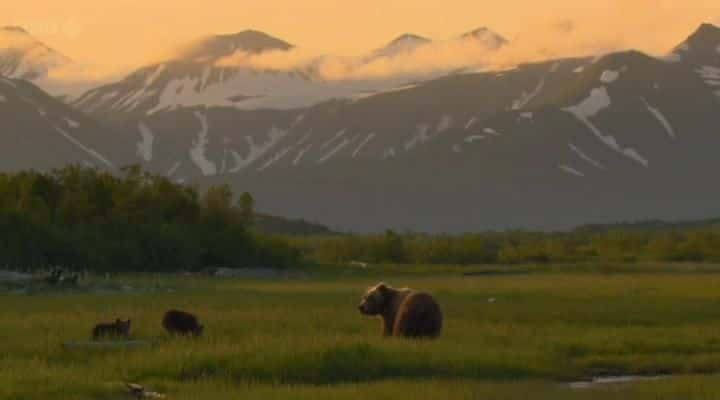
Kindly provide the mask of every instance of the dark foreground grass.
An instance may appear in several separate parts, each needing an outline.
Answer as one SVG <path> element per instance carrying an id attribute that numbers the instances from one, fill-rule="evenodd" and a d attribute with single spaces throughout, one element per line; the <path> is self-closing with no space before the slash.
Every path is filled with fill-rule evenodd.
<path id="1" fill-rule="evenodd" d="M 659 398 L 707 399 L 720 397 L 720 383 L 711 377 L 696 376 L 720 372 L 720 275 L 705 267 L 702 271 L 663 266 L 656 271 L 647 266 L 639 270 L 617 268 L 599 274 L 586 267 L 579 273 L 560 272 L 552 268 L 525 274 L 464 276 L 455 268 L 428 270 L 427 276 L 394 269 L 347 274 L 343 271 L 298 281 L 266 281 L 220 280 L 192 277 L 136 277 L 124 279 L 137 290 L 127 292 L 15 294 L 0 295 L 0 399 L 123 399 L 121 381 L 139 382 L 168 393 L 172 399 L 243 398 L 251 399 L 460 398 L 534 399 Z M 361 317 L 354 308 L 363 289 L 381 278 L 394 285 L 420 288 L 435 293 L 446 311 L 446 328 L 443 338 L 435 342 L 411 342 L 379 338 L 379 321 Z M 95 323 L 116 318 L 132 318 L 134 338 L 157 341 L 150 347 L 131 349 L 62 349 L 63 343 L 87 340 Z M 208 334 L 200 340 L 168 340 L 159 324 L 163 312 L 170 308 L 186 309 L 200 315 Z M 607 388 L 577 391 L 569 389 L 565 382 L 598 374 L 678 374 L 686 377 Z"/>

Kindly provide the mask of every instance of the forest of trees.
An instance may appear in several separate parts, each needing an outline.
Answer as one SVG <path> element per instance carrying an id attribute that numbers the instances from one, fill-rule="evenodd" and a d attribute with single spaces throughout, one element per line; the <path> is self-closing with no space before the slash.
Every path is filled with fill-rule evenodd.
<path id="1" fill-rule="evenodd" d="M 104 271 L 164 271 L 197 270 L 209 267 L 286 267 L 299 263 L 300 253 L 282 239 L 252 232 L 248 227 L 252 223 L 254 202 L 248 193 L 236 199 L 228 186 L 215 186 L 202 193 L 192 187 L 175 184 L 166 178 L 145 173 L 138 167 L 126 167 L 119 176 L 93 169 L 71 166 L 48 173 L 26 172 L 0 175 L 0 268 L 17 269 L 40 269 L 56 266 L 77 270 Z"/>
<path id="2" fill-rule="evenodd" d="M 697 225 L 690 228 L 627 229 L 621 225 L 617 228 L 595 229 L 581 228 L 570 232 L 550 233 L 514 231 L 458 235 L 439 235 L 399 234 L 389 230 L 384 235 L 355 235 L 297 238 L 292 241 L 309 258 L 320 263 L 345 263 L 355 261 L 376 263 L 419 264 L 476 264 L 565 263 L 595 261 L 610 262 L 633 262 L 650 261 L 673 262 L 720 262 L 720 226 L 701 226 Z"/>
<path id="3" fill-rule="evenodd" d="M 255 200 L 249 192 L 236 196 L 227 185 L 213 186 L 202 192 L 193 187 L 174 183 L 167 178 L 146 173 L 138 167 L 125 168 L 119 175 L 88 168 L 71 166 L 47 173 L 25 172 L 0 174 L 0 269 L 33 270 L 57 266 L 78 271 L 145 271 L 164 272 L 200 270 L 215 267 L 256 267 L 287 268 L 304 262 L 339 264 L 355 261 L 374 263 L 424 264 L 563 263 L 594 261 L 621 262 L 659 261 L 670 262 L 720 262 L 720 221 L 667 224 L 655 221 L 650 223 L 589 226 L 567 232 L 549 233 L 516 231 L 455 235 L 400 234 L 390 231 L 376 235 L 335 234 L 321 225 L 255 213 Z"/>

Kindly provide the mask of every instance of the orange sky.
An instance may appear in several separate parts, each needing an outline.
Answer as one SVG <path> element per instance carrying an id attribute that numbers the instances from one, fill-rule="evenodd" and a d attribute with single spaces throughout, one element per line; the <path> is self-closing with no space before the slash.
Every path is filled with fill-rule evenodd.
<path id="1" fill-rule="evenodd" d="M 379 46 L 401 33 L 410 32 L 442 39 L 482 26 L 487 26 L 510 39 L 538 40 L 549 30 L 573 26 L 576 33 L 571 40 L 582 41 L 602 40 L 623 47 L 632 47 L 651 52 L 660 52 L 678 43 L 703 21 L 720 23 L 720 0 L 458 0 L 367 0 L 352 3 L 340 0 L 208 0 L 197 1 L 176 0 L 7 0 L 0 3 L 0 25 L 23 25 L 37 37 L 77 61 L 108 67 L 126 67 L 157 59 L 174 47 L 201 36 L 216 33 L 229 33 L 251 28 L 261 30 L 313 51 L 354 55 Z"/>

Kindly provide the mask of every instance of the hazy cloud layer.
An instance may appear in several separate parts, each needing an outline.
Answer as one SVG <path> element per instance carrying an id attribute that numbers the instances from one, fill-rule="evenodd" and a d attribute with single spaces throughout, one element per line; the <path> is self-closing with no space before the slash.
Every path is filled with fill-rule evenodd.
<path id="1" fill-rule="evenodd" d="M 126 73 L 137 67 L 172 57 L 161 50 L 211 34 L 236 32 L 246 29 L 258 29 L 299 45 L 299 50 L 256 56 L 238 54 L 222 62 L 226 65 L 244 65 L 258 68 L 291 69 L 310 66 L 326 79 L 360 79 L 392 76 L 425 75 L 463 68 L 505 68 L 518 63 L 544 60 L 557 57 L 583 56 L 631 48 L 659 56 L 680 42 L 702 22 L 720 23 L 720 0 L 612 0 L 588 2 L 573 0 L 490 0 L 479 2 L 472 0 L 445 0 L 441 3 L 431 0 L 370 0 L 340 8 L 333 0 L 268 0 L 261 2 L 228 2 L 224 0 L 205 0 L 202 5 L 186 6 L 174 0 L 100 2 L 88 0 L 67 0 L 57 4 L 43 0 L 25 0 L 0 12 L 0 25 L 23 25 L 39 39 L 77 62 L 93 66 L 63 68 L 51 73 L 58 79 L 71 80 L 104 79 Z M 440 39 L 437 43 L 391 58 L 369 60 L 361 55 L 398 35 L 408 31 Z M 511 45 L 493 53 L 479 46 L 446 38 L 484 24 L 511 41 Z M 352 54 L 347 57 L 326 54 Z"/>
<path id="2" fill-rule="evenodd" d="M 506 69 L 522 63 L 537 62 L 557 58 L 591 56 L 632 48 L 631 42 L 621 35 L 603 34 L 570 20 L 558 20 L 543 25 L 512 38 L 509 44 L 497 50 L 488 47 L 481 41 L 470 38 L 437 41 L 416 47 L 389 57 L 375 57 L 367 56 L 347 57 L 315 54 L 301 48 L 288 51 L 278 51 L 261 54 L 249 54 L 241 51 L 219 61 L 217 65 L 277 70 L 313 69 L 319 77 L 329 80 L 355 80 L 423 76 L 443 73 L 469 68 L 487 70 Z M 664 54 L 670 48 L 651 53 L 657 55 Z"/>

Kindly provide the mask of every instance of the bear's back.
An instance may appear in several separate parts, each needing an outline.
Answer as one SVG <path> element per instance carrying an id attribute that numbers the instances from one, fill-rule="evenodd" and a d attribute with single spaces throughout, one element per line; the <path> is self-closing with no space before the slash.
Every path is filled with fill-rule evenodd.
<path id="1" fill-rule="evenodd" d="M 398 336 L 414 338 L 435 338 L 440 336 L 442 329 L 443 315 L 438 303 L 433 296 L 426 293 L 418 292 L 410 292 L 404 299 L 397 312 L 393 332 L 393 336 Z"/>
<path id="2" fill-rule="evenodd" d="M 162 323 L 163 327 L 170 333 L 190 333 L 198 330 L 199 326 L 196 316 L 186 312 L 175 310 L 170 310 L 165 313 Z"/>

